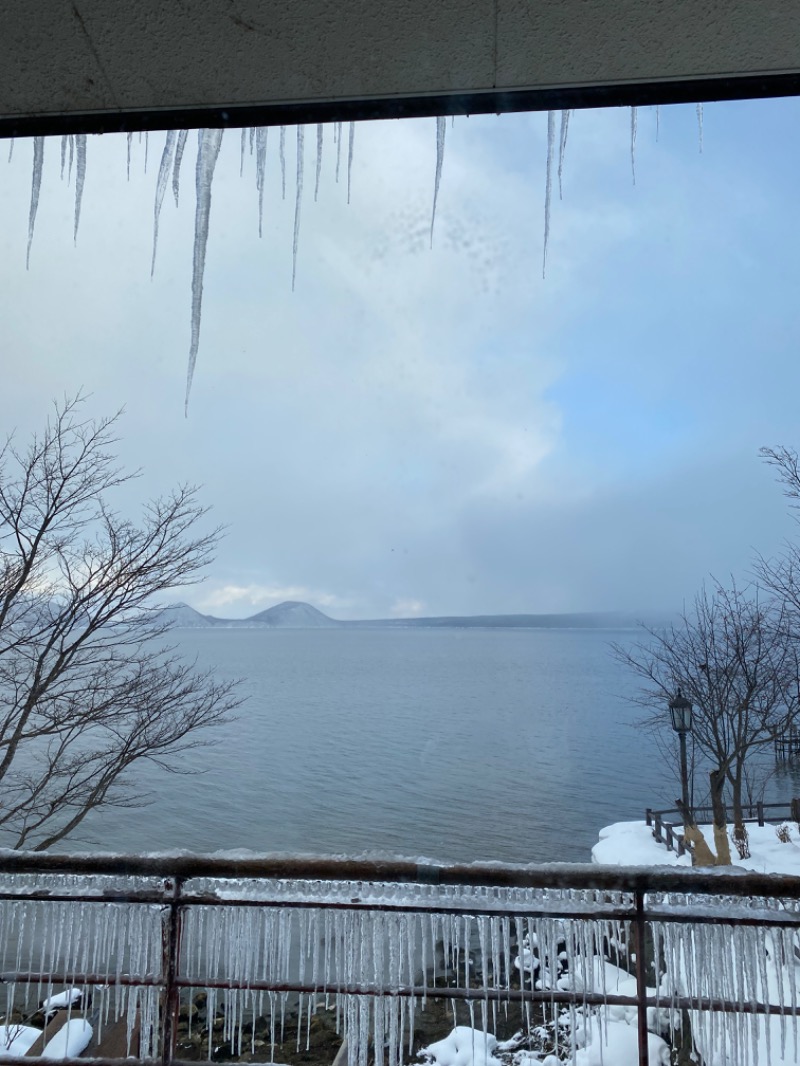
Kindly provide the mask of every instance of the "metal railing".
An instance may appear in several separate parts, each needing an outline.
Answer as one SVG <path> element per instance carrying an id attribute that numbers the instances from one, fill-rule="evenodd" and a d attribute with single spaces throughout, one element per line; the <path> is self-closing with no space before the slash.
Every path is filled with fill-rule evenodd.
<path id="1" fill-rule="evenodd" d="M 199 990 L 224 1007 L 225 1025 L 241 1034 L 265 1002 L 273 1013 L 285 1010 L 292 996 L 299 1003 L 298 1042 L 305 1009 L 309 1021 L 322 1002 L 335 1005 L 352 1064 L 382 1061 L 386 1043 L 390 1066 L 402 1061 L 395 1024 L 430 1000 L 460 1001 L 481 1010 L 483 1027 L 496 1004 L 518 1008 L 525 1019 L 533 1007 L 555 1016 L 562 1007 L 585 1016 L 614 1006 L 635 1011 L 640 1064 L 648 1063 L 648 1010 L 688 1013 L 693 1039 L 704 1032 L 704 1017 L 750 1016 L 756 1037 L 772 1015 L 796 1025 L 799 1004 L 795 988 L 782 985 L 777 1002 L 760 970 L 737 986 L 736 967 L 729 967 L 724 987 L 707 967 L 693 968 L 692 951 L 763 952 L 774 961 L 794 952 L 800 920 L 800 878 L 676 869 L 581 866 L 452 865 L 264 857 L 235 859 L 187 856 L 67 856 L 0 853 L 0 937 L 7 954 L 0 977 L 9 997 L 60 985 L 93 990 L 108 1018 L 128 1018 L 128 1034 L 141 1025 L 139 1050 L 142 1061 L 180 1066 L 177 1042 L 180 1012 Z M 632 961 L 630 989 L 600 987 L 588 977 L 593 956 L 601 957 L 612 942 Z M 565 979 L 542 981 L 542 975 L 563 954 L 570 964 Z M 538 945 L 537 967 L 513 964 Z M 439 981 L 429 971 L 436 952 L 441 952 Z M 703 1039 L 719 1039 L 726 1026 L 715 1025 Z M 120 1061 L 100 1054 L 94 1066 Z"/>

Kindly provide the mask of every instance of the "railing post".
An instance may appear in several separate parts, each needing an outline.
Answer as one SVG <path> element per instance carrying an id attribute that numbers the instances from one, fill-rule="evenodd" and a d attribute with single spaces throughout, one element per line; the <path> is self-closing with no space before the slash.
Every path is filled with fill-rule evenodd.
<path id="1" fill-rule="evenodd" d="M 168 1066 L 175 1057 L 177 1034 L 180 990 L 176 983 L 178 974 L 182 920 L 181 891 L 183 878 L 178 877 L 165 881 L 165 890 L 171 893 L 163 922 L 163 960 L 162 969 L 164 980 L 162 999 L 163 1003 L 163 1013 L 161 1030 L 161 1061 L 164 1066 Z"/>
<path id="2" fill-rule="evenodd" d="M 647 1015 L 647 1008 L 646 1001 L 647 997 L 645 937 L 644 898 L 643 890 L 636 888 L 635 895 L 636 960 L 637 1010 L 639 1061 L 639 1066 L 649 1066 Z"/>
<path id="3" fill-rule="evenodd" d="M 656 811 L 654 818 L 655 818 L 654 831 L 653 835 L 657 842 L 661 843 L 662 841 L 661 826 L 662 828 L 661 815 Z"/>
<path id="4" fill-rule="evenodd" d="M 673 841 L 672 824 L 668 822 L 665 823 L 666 835 L 666 845 L 668 850 L 673 850 Z"/>
<path id="5" fill-rule="evenodd" d="M 763 827 L 765 825 L 764 816 L 764 806 L 763 801 L 758 801 L 756 806 L 757 808 L 757 818 L 759 827 Z"/>
<path id="6" fill-rule="evenodd" d="M 650 828 L 652 825 L 653 811 L 649 808 L 647 808 L 645 813 L 646 815 L 646 825 Z"/>

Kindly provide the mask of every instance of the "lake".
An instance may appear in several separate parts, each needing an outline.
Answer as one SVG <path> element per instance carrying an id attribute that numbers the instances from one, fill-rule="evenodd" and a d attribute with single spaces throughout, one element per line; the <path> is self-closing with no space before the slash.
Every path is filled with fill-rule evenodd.
<path id="1" fill-rule="evenodd" d="M 88 818 L 68 847 L 141 852 L 182 848 L 205 852 L 232 848 L 321 854 L 422 856 L 443 861 L 495 860 L 529 862 L 588 861 L 600 827 L 615 821 L 642 817 L 645 807 L 671 807 L 680 786 L 649 735 L 632 727 L 641 712 L 629 702 L 637 680 L 611 657 L 609 643 L 635 640 L 631 631 L 503 629 L 333 629 L 176 629 L 171 638 L 183 653 L 226 677 L 240 677 L 246 701 L 234 723 L 207 733 L 208 745 L 183 755 L 178 775 L 143 766 L 135 782 L 156 797 L 148 808 L 106 810 Z"/>

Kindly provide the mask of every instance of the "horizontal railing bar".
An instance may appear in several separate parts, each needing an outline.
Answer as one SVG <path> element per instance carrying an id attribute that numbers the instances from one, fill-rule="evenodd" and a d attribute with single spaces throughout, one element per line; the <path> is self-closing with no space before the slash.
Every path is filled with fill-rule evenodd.
<path id="1" fill-rule="evenodd" d="M 368 913 L 430 914 L 467 915 L 477 918 L 486 917 L 561 919 L 580 921 L 610 920 L 629 921 L 635 916 L 635 908 L 600 903 L 590 908 L 559 906 L 560 900 L 547 907 L 534 907 L 513 903 L 501 907 L 443 906 L 434 898 L 427 905 L 396 903 L 344 902 L 274 899 L 228 899 L 223 897 L 186 895 L 178 898 L 180 907 L 265 908 L 307 910 L 333 910 Z M 792 927 L 800 925 L 800 912 L 759 909 L 722 913 L 694 912 L 679 902 L 671 904 L 669 909 L 658 907 L 645 908 L 644 920 L 664 923 L 701 925 L 705 924 L 740 925 L 755 927 Z M 107 902 L 167 906 L 170 899 L 160 894 L 115 895 L 111 900 L 97 896 L 54 894 L 48 895 L 0 894 L 0 901 L 15 900 L 46 902 L 103 903 Z"/>
<path id="2" fill-rule="evenodd" d="M 638 1006 L 639 1000 L 632 996 L 565 990 L 508 989 L 416 986 L 398 989 L 385 989 L 368 985 L 320 985 L 293 983 L 252 982 L 245 986 L 235 986 L 225 982 L 201 979 L 190 982 L 182 976 L 175 982 L 182 988 L 208 988 L 296 993 L 326 995 L 355 995 L 373 997 L 415 998 L 432 1000 L 441 999 L 472 1001 L 567 1003 L 594 1006 Z M 790 1017 L 792 1012 L 784 1005 L 751 1001 L 744 1003 L 723 1000 L 706 996 L 649 996 L 641 1000 L 643 1006 L 665 1009 L 692 1010 L 726 1013 L 774 1014 Z"/>
<path id="3" fill-rule="evenodd" d="M 43 873 L 177 878 L 183 881 L 199 878 L 261 880 L 289 880 L 414 883 L 493 888 L 558 888 L 637 892 L 678 892 L 700 894 L 800 898 L 800 877 L 752 872 L 725 873 L 687 868 L 614 867 L 591 864 L 559 864 L 522 866 L 490 864 L 436 866 L 401 860 L 352 860 L 263 856 L 243 859 L 175 854 L 153 856 L 105 855 L 64 855 L 7 851 L 0 854 L 0 873 Z"/>
<path id="4" fill-rule="evenodd" d="M 178 975 L 174 982 L 176 987 L 189 990 L 210 988 L 238 991 L 289 993 L 400 998 L 441 999 L 464 1001 L 560 1003 L 595 1006 L 638 1006 L 637 997 L 560 989 L 554 990 L 479 988 L 420 986 L 389 988 L 373 985 L 260 981 L 241 983 L 197 976 Z M 649 996 L 641 1001 L 644 1006 L 684 1010 L 699 1010 L 724 1013 L 787 1014 L 785 1006 L 757 1001 L 742 1003 L 701 996 Z M 115 984 L 150 986 L 164 985 L 164 978 L 131 978 L 125 975 L 118 981 L 90 974 L 66 975 L 27 973 L 13 976 L 17 983 L 30 984 L 48 981 L 53 984 L 91 985 L 104 984 L 110 987 Z M 74 1010 L 74 1016 L 82 1017 L 81 1010 Z M 0 980 L 5 982 L 7 975 L 2 974 Z"/>

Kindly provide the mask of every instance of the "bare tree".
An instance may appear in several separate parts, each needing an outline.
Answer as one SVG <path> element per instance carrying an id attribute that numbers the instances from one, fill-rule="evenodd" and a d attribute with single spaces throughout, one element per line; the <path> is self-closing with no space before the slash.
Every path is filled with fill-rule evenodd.
<path id="1" fill-rule="evenodd" d="M 695 599 L 692 612 L 685 612 L 679 624 L 660 630 L 645 628 L 646 638 L 630 647 L 614 646 L 616 657 L 636 672 L 644 683 L 636 701 L 651 712 L 641 724 L 659 732 L 671 731 L 665 707 L 679 687 L 694 706 L 692 732 L 695 744 L 711 763 L 710 787 L 719 862 L 729 858 L 724 811 L 724 795 L 729 794 L 734 818 L 734 842 L 745 857 L 748 853 L 742 798 L 749 785 L 747 774 L 753 755 L 768 746 L 794 725 L 800 712 L 798 697 L 798 649 L 787 624 L 787 609 L 782 599 L 760 595 L 758 589 L 724 588 L 717 583 L 710 592 L 704 588 Z"/>
<path id="2" fill-rule="evenodd" d="M 43 432 L 21 451 L 10 438 L 0 452 L 0 833 L 12 847 L 44 850 L 73 832 L 91 810 L 110 805 L 133 805 L 143 802 L 130 773 L 143 760 L 176 770 L 175 757 L 200 742 L 199 730 L 224 721 L 238 703 L 233 687 L 185 662 L 160 640 L 168 627 L 155 605 L 160 594 L 197 581 L 209 560 L 220 531 L 195 532 L 204 512 L 192 487 L 182 487 L 146 505 L 139 525 L 121 516 L 110 507 L 111 491 L 137 475 L 122 473 L 113 454 L 115 417 L 99 420 L 83 419 L 81 396 L 57 405 Z"/>

